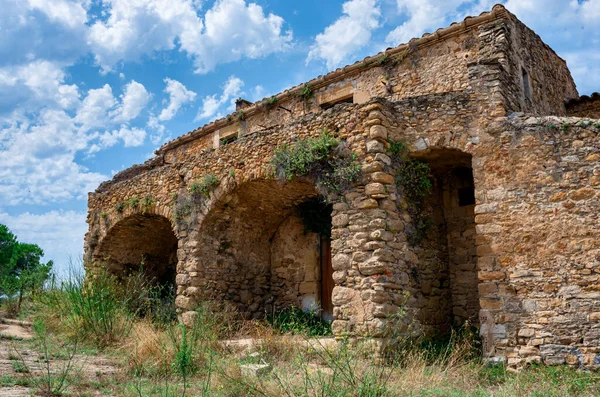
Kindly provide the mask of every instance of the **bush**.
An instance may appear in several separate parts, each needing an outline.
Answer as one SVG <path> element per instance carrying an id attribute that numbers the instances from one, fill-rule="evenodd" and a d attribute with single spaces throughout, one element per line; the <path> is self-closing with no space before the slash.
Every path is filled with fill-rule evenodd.
<path id="1" fill-rule="evenodd" d="M 192 196 L 208 196 L 210 192 L 211 192 L 219 185 L 219 181 L 215 174 L 212 173 L 205 176 L 199 181 L 192 183 L 189 190 Z"/>
<path id="2" fill-rule="evenodd" d="M 306 312 L 299 308 L 295 307 L 290 307 L 290 308 L 276 313 L 268 317 L 268 321 L 272 326 L 275 329 L 282 333 L 301 334 L 311 337 L 320 336 L 327 336 L 332 335 L 331 322 L 324 320 L 319 316 L 317 311 L 310 311 Z"/>
<path id="3" fill-rule="evenodd" d="M 290 180 L 295 177 L 310 176 L 315 180 L 318 190 L 325 196 L 334 193 L 341 193 L 357 180 L 361 172 L 361 167 L 355 154 L 345 150 L 345 146 L 327 131 L 323 130 L 318 138 L 307 138 L 299 141 L 293 146 L 284 145 L 275 150 L 271 163 L 272 175 L 282 180 Z"/>

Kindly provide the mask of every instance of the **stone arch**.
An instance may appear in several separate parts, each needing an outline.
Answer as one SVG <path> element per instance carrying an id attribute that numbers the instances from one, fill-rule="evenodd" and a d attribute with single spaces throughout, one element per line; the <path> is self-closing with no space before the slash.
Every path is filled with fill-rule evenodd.
<path id="1" fill-rule="evenodd" d="M 298 212 L 300 205 L 318 196 L 312 181 L 301 178 L 282 183 L 273 179 L 260 178 L 236 184 L 225 181 L 208 203 L 200 221 L 196 241 L 192 243 L 193 248 L 184 254 L 189 259 L 179 270 L 178 281 L 180 293 L 177 299 L 177 306 L 185 311 L 191 310 L 203 294 L 234 304 L 246 318 L 257 318 L 290 305 L 307 308 L 318 306 L 320 299 L 321 264 L 322 258 L 321 248 L 322 240 L 318 234 L 307 229 Z"/>
<path id="2" fill-rule="evenodd" d="M 173 286 L 175 281 L 177 258 L 178 239 L 173 230 L 172 223 L 167 217 L 157 214 L 158 211 L 149 211 L 145 213 L 136 211 L 119 220 L 110 228 L 94 250 L 92 258 L 93 262 L 102 263 L 105 269 L 119 278 L 122 278 L 141 270 L 150 281 L 165 286 Z"/>
<path id="3" fill-rule="evenodd" d="M 475 183 L 472 166 L 472 155 L 456 148 L 432 147 L 424 150 L 411 153 L 411 157 L 428 163 L 432 177 L 432 191 L 425 203 L 425 210 L 432 223 L 431 229 L 424 240 L 414 250 L 419 258 L 414 281 L 419 308 L 418 319 L 426 335 L 444 335 L 454 326 L 460 326 L 467 322 L 472 325 L 479 325 L 478 264 L 475 221 Z"/>

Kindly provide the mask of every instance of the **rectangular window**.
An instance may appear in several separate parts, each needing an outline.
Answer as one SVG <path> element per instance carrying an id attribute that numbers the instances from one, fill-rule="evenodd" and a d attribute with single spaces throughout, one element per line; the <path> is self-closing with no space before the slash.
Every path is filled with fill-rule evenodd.
<path id="1" fill-rule="evenodd" d="M 326 110 L 333 107 L 334 106 L 341 103 L 348 103 L 352 104 L 353 102 L 353 94 L 349 96 L 337 99 L 336 100 L 320 104 L 320 106 L 322 110 Z"/>

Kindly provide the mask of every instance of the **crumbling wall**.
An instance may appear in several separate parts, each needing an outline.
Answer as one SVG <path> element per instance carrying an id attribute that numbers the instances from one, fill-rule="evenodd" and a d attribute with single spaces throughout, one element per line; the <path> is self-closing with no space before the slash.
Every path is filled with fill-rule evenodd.
<path id="1" fill-rule="evenodd" d="M 572 117 L 576 117 L 596 119 L 600 119 L 600 93 L 596 93 L 591 96 L 584 96 L 575 100 L 570 101 L 566 103 L 567 109 L 567 114 Z"/>

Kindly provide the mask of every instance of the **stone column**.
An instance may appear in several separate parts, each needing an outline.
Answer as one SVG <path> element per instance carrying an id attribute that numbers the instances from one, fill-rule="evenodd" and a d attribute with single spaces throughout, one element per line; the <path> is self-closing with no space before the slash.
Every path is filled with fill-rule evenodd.
<path id="1" fill-rule="evenodd" d="M 332 217 L 332 250 L 335 287 L 333 291 L 334 317 L 333 332 L 337 337 L 345 335 L 385 338 L 394 330 L 400 305 L 405 299 L 403 292 L 408 284 L 408 276 L 403 255 L 406 238 L 404 234 L 405 223 L 396 204 L 397 196 L 395 181 L 391 168 L 391 159 L 386 155 L 388 130 L 388 123 L 381 104 L 373 103 L 363 108 L 367 118 L 364 123 L 366 143 L 366 151 L 362 165 L 364 184 L 345 194 L 345 200 L 334 205 Z M 363 136 L 355 136 L 355 141 Z"/>

